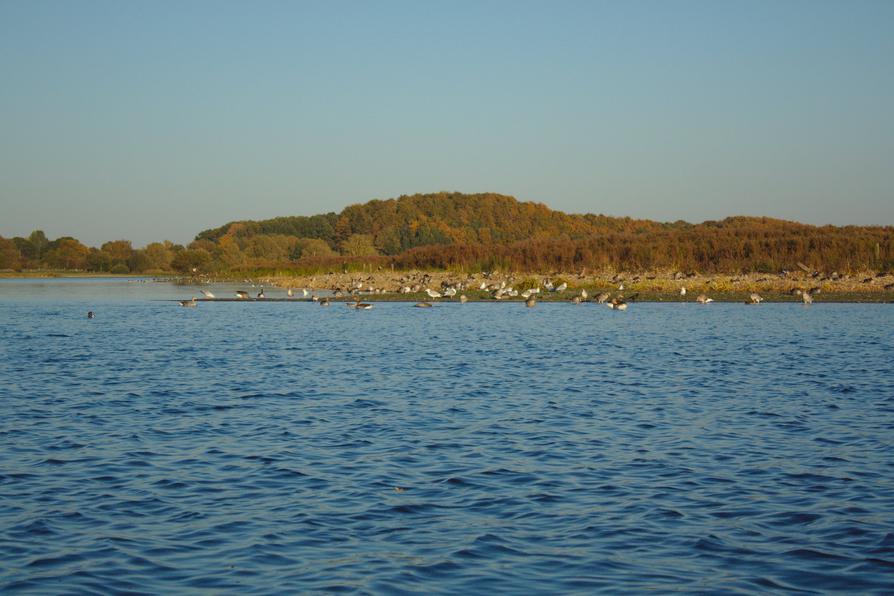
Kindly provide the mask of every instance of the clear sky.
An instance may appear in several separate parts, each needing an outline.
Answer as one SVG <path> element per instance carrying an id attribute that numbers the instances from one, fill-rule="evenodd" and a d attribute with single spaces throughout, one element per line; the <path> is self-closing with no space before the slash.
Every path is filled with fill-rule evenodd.
<path id="1" fill-rule="evenodd" d="M 819 224 L 894 224 L 894 1 L 754 0 L 659 1 L 365 1 L 265 2 L 0 0 L 0 236 L 23 235 L 42 227 L 50 238 L 70 234 L 93 246 L 111 239 L 189 241 L 197 232 L 232 220 L 336 211 L 351 203 L 421 191 L 501 192 L 563 210 L 694 222 L 740 214 L 765 215 Z"/>

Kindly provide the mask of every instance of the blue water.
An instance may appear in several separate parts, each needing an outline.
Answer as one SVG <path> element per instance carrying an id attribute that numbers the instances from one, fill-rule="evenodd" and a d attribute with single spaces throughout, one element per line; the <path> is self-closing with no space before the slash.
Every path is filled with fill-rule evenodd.
<path id="1" fill-rule="evenodd" d="M 0 281 L 0 592 L 278 593 L 282 592 L 439 593 L 745 592 L 771 591 L 892 593 L 894 584 L 894 311 L 892 305 L 792 304 L 635 304 L 622 314 L 597 305 L 448 304 L 421 310 L 402 304 L 378 304 L 369 312 L 305 303 L 205 303 L 188 310 L 161 299 L 197 295 L 198 291 L 165 284 L 103 281 Z"/>

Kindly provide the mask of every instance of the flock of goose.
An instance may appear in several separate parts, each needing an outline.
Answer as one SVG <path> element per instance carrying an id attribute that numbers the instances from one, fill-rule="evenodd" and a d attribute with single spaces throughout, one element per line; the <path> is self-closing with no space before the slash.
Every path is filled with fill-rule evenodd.
<path id="1" fill-rule="evenodd" d="M 525 306 L 529 308 L 536 306 L 538 297 L 542 292 L 561 293 L 568 289 L 566 281 L 555 285 L 548 279 L 536 287 L 529 287 L 521 291 L 514 288 L 505 280 L 490 282 L 486 279 L 473 285 L 466 282 L 451 283 L 442 281 L 440 291 L 430 287 L 431 277 L 426 273 L 414 284 L 404 284 L 394 293 L 407 294 L 424 292 L 430 301 L 417 302 L 414 306 L 420 308 L 431 308 L 434 301 L 444 298 L 458 300 L 462 305 L 469 300 L 464 292 L 473 288 L 481 292 L 487 292 L 492 299 L 501 300 L 518 297 L 523 298 Z M 623 311 L 628 308 L 628 303 L 637 300 L 638 292 L 625 299 L 623 293 L 624 287 L 623 280 L 618 286 L 618 294 L 613 298 L 609 292 L 601 292 L 591 299 L 586 289 L 581 289 L 579 293 L 570 298 L 570 302 L 574 304 L 593 302 L 606 305 L 609 309 Z M 386 293 L 381 289 L 359 281 L 352 281 L 349 288 L 335 287 L 331 288 L 333 298 L 340 299 L 347 295 L 354 299 L 344 303 L 349 307 L 360 310 L 368 310 L 374 307 L 372 303 L 360 302 L 359 293 L 373 294 Z M 812 304 L 814 295 L 820 292 L 819 286 L 808 290 L 794 289 L 790 293 L 801 297 L 804 304 Z M 300 291 L 303 296 L 326 307 L 331 305 L 330 297 L 319 297 L 302 287 Z M 745 304 L 758 304 L 764 300 L 758 293 L 751 293 Z M 236 299 L 252 300 L 249 291 L 239 290 L 235 292 Z M 704 294 L 699 294 L 694 301 L 703 304 L 708 304 L 715 301 Z M 198 299 L 178 301 L 182 307 L 195 307 Z M 254 298 L 260 300 L 267 298 L 262 285 Z M 200 291 L 206 299 L 215 299 L 216 295 L 204 289 Z M 290 299 L 297 294 L 291 287 L 285 292 Z M 681 296 L 686 296 L 687 290 L 685 286 L 681 286 L 679 292 Z"/>

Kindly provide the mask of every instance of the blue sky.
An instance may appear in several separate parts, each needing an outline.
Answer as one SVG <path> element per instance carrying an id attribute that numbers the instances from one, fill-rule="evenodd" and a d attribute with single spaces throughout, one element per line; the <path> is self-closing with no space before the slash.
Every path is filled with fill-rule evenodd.
<path id="1" fill-rule="evenodd" d="M 201 230 L 232 220 L 337 211 L 349 204 L 423 191 L 501 192 L 567 211 L 698 222 L 738 214 L 763 215 L 816 223 L 894 225 L 894 2 L 849 0 L 550 2 L 489 1 L 461 2 L 125 2 L 0 0 L 0 236 L 24 235 L 40 227 L 51 237 L 70 234 L 90 244 L 123 237 L 139 245 L 163 238 L 185 243 Z"/>

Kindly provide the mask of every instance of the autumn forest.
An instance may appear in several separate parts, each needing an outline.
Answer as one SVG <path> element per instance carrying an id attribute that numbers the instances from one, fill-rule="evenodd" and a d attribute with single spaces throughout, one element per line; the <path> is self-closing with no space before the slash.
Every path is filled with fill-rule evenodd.
<path id="1" fill-rule="evenodd" d="M 886 270 L 894 266 L 894 226 L 814 226 L 762 217 L 735 217 L 695 224 L 680 221 L 669 223 L 587 214 L 567 214 L 538 203 L 524 202 L 499 194 L 438 193 L 413 195 L 352 205 L 337 213 L 234 222 L 200 232 L 186 247 L 165 240 L 135 249 L 128 240 L 113 240 L 92 248 L 69 236 L 49 240 L 40 229 L 26 237 L 0 238 L 0 271 L 55 270 L 124 274 L 222 274 L 264 271 L 309 272 L 377 266 L 399 269 L 439 269 L 541 271 L 636 271 L 666 269 L 719 273 L 770 272 L 794 268 L 799 262 L 824 271 Z"/>

